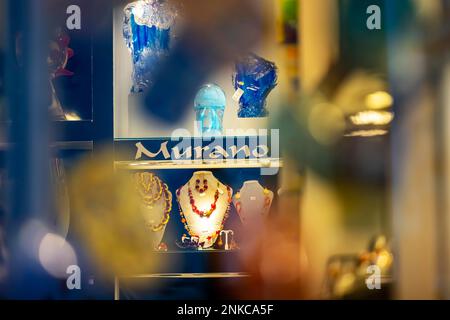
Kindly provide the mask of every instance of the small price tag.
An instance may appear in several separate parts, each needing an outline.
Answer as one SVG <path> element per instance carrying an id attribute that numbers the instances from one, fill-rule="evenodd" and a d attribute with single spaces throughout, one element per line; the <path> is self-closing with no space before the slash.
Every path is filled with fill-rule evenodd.
<path id="1" fill-rule="evenodd" d="M 244 91 L 240 88 L 238 88 L 235 92 L 232 98 L 234 101 L 239 102 L 241 98 L 244 93 Z"/>

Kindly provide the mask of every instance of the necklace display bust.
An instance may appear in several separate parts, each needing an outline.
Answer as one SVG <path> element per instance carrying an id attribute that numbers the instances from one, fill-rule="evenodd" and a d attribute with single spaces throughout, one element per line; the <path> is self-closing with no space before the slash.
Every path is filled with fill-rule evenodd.
<path id="1" fill-rule="evenodd" d="M 260 223 L 269 213 L 274 196 L 273 192 L 265 188 L 256 180 L 245 181 L 239 192 L 234 195 L 233 202 L 236 208 L 238 214 L 243 225 L 247 225 L 250 223 Z"/>
<path id="2" fill-rule="evenodd" d="M 214 245 L 227 218 L 232 197 L 232 189 L 228 186 L 222 183 L 209 171 L 199 171 L 194 173 L 190 180 L 183 186 L 177 190 L 177 199 L 180 209 L 180 213 L 183 224 L 191 237 L 198 237 L 200 248 L 208 248 Z"/>
<path id="3" fill-rule="evenodd" d="M 140 172 L 134 174 L 137 191 L 141 198 L 140 210 L 145 220 L 146 228 L 150 231 L 150 235 L 153 248 L 157 249 L 163 238 L 167 224 L 170 218 L 170 214 L 172 203 L 172 195 L 167 186 L 161 179 L 152 173 L 146 172 Z"/>

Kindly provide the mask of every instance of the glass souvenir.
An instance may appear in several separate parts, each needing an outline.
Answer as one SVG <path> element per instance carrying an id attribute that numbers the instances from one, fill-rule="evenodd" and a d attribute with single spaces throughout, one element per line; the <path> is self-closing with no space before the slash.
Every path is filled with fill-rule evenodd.
<path id="1" fill-rule="evenodd" d="M 62 76 L 72 76 L 74 73 L 66 69 L 69 59 L 73 57 L 74 51 L 69 46 L 70 38 L 67 34 L 63 32 L 61 28 L 57 28 L 48 43 L 48 48 L 47 63 L 49 75 L 49 85 L 51 92 L 51 103 L 48 109 L 53 120 L 66 120 L 66 116 L 56 92 L 54 84 L 55 79 Z M 22 34 L 18 33 L 16 40 L 16 53 L 18 62 L 21 67 L 23 67 Z"/>
<path id="2" fill-rule="evenodd" d="M 242 118 L 265 117 L 269 114 L 266 109 L 266 99 L 269 94 L 277 84 L 277 69 L 274 63 L 266 60 L 254 54 L 251 54 L 237 62 L 235 67 L 236 69 L 233 78 L 233 84 L 236 91 L 234 97 L 239 103 L 238 117 Z"/>
<path id="3" fill-rule="evenodd" d="M 124 12 L 123 33 L 127 46 L 131 52 L 133 67 L 133 73 L 132 77 L 133 83 L 132 92 L 140 92 L 150 86 L 156 69 L 160 62 L 168 53 L 170 45 L 171 35 L 171 28 L 173 27 L 176 14 L 175 10 L 166 0 L 140 0 L 131 3 L 125 7 Z"/>
<path id="4" fill-rule="evenodd" d="M 52 101 L 50 107 L 50 112 L 54 119 L 61 120 L 67 120 L 66 116 L 59 99 L 56 93 L 54 85 L 53 80 L 61 76 L 72 76 L 74 73 L 66 69 L 68 61 L 74 54 L 73 50 L 69 48 L 70 38 L 69 36 L 59 29 L 58 29 L 55 35 L 55 38 L 51 40 L 50 45 L 50 50 L 49 55 L 47 60 L 50 72 L 50 84 L 52 96 Z"/>
<path id="5" fill-rule="evenodd" d="M 208 84 L 201 87 L 196 96 L 194 101 L 196 114 L 196 121 L 199 132 L 203 135 L 221 135 L 223 131 L 223 117 L 226 104 L 226 99 L 224 91 L 218 86 L 214 84 Z"/>

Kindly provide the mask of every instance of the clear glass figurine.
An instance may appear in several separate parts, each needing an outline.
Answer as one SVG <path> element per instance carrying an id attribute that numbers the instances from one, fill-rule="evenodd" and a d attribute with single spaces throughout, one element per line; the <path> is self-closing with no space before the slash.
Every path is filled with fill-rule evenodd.
<path id="1" fill-rule="evenodd" d="M 200 133 L 204 136 L 212 136 L 221 135 L 223 131 L 223 117 L 226 104 L 226 99 L 224 91 L 218 86 L 214 84 L 206 84 L 200 88 L 195 98 L 194 104 L 195 106 L 197 127 Z"/>
<path id="2" fill-rule="evenodd" d="M 131 52 L 133 65 L 133 83 L 132 92 L 140 92 L 150 86 L 156 69 L 161 61 L 168 53 L 170 46 L 171 34 L 171 30 L 174 25 L 176 14 L 176 9 L 164 0 L 140 0 L 131 3 L 126 6 L 124 10 L 123 35 L 127 45 Z"/>

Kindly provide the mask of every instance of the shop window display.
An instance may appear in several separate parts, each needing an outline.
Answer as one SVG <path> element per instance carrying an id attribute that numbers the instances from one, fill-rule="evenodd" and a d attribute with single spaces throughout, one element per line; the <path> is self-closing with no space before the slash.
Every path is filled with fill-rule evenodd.
<path id="1" fill-rule="evenodd" d="M 48 102 L 40 116 L 49 114 L 50 130 L 36 130 L 36 123 L 25 117 L 35 114 L 30 102 L 37 92 L 18 98 L 13 106 L 28 105 L 27 114 L 13 114 L 14 121 L 9 122 L 7 113 L 1 110 L 1 134 L 11 129 L 18 141 L 26 136 L 43 142 L 51 134 L 48 181 L 53 197 L 45 221 L 48 230 L 69 243 L 84 274 L 83 291 L 70 293 L 73 297 L 166 299 L 235 298 L 303 297 L 298 287 L 315 288 L 304 297 L 326 298 L 392 297 L 396 279 L 394 268 L 400 256 L 389 232 L 390 206 L 390 178 L 403 182 L 398 162 L 392 172 L 386 169 L 396 154 L 401 139 L 393 128 L 403 124 L 404 113 L 397 110 L 397 98 L 391 89 L 386 65 L 378 65 L 381 55 L 375 49 L 363 57 L 364 51 L 353 51 L 353 43 L 360 35 L 353 26 L 346 25 L 350 15 L 346 10 L 363 11 L 365 5 L 351 1 L 325 9 L 338 21 L 324 19 L 322 29 L 315 17 L 299 22 L 312 12 L 323 13 L 314 3 L 291 0 L 264 1 L 255 6 L 242 2 L 231 10 L 242 21 L 242 32 L 255 35 L 248 47 L 239 39 L 240 48 L 233 48 L 232 43 L 239 35 L 229 13 L 220 21 L 221 11 L 205 13 L 197 3 L 166 0 L 114 1 L 111 6 L 95 1 L 75 0 L 75 5 L 62 0 L 54 5 L 55 19 L 49 19 L 50 38 L 45 42 L 46 64 L 40 78 L 48 89 Z M 14 62 L 9 65 L 0 64 L 0 106 L 11 97 L 12 88 L 4 80 L 26 71 L 22 57 L 31 57 L 22 48 L 22 33 L 14 34 Z M 263 28 L 252 31 L 237 6 L 251 20 L 250 8 L 262 16 Z M 379 283 L 366 282 L 369 269 L 379 271 L 382 290 L 368 293 L 366 289 Z M 66 10 L 68 6 L 79 7 L 80 27 L 69 28 L 65 21 L 72 13 Z M 4 229 L 0 218 L 0 280 L 5 276 Z M 0 155 L 7 154 L 17 141 L 6 138 L 0 142 Z M 334 42 L 324 46 L 315 46 L 311 30 L 327 33 L 318 40 Z M 37 157 L 36 150 L 46 149 L 37 145 L 23 150 L 26 157 Z M 55 258 L 51 257 L 40 264 L 50 275 Z M 224 11 L 235 0 L 215 2 Z M 376 41 L 386 36 L 386 30 L 373 31 Z M 16 152 L 17 166 L 28 163 Z M 364 244 L 375 234 L 379 234 L 365 251 Z M 403 196 L 400 183 L 393 190 Z M 425 114 L 418 114 L 413 118 L 419 122 Z M 389 56 L 390 51 L 383 47 L 380 52 Z M 49 251 L 41 250 L 41 261 Z M 0 167 L 2 188 L 4 170 Z M 25 183 L 26 191 L 35 185 Z M 213 37 L 218 28 L 224 32 Z"/>

